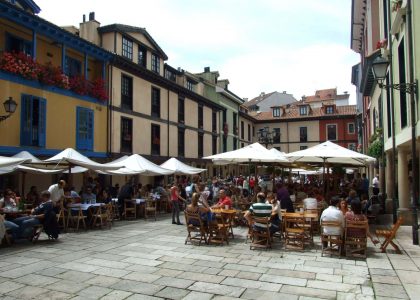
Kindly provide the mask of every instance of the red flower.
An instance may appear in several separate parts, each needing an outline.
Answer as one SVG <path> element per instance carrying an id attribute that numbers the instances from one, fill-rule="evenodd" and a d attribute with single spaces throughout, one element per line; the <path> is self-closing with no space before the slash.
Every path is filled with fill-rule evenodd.
<path id="1" fill-rule="evenodd" d="M 103 101 L 107 101 L 108 99 L 107 91 L 105 82 L 103 79 L 99 78 L 96 79 L 92 81 L 90 86 L 89 93 L 90 96 Z"/>

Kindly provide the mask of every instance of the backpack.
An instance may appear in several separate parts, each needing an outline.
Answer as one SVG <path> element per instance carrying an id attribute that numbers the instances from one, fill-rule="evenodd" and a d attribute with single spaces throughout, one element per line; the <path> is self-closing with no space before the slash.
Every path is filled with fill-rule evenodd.
<path id="1" fill-rule="evenodd" d="M 45 213 L 43 225 L 45 233 L 47 234 L 49 238 L 56 239 L 58 238 L 60 232 L 59 225 L 57 221 L 57 219 L 56 214 L 54 210 L 50 210 Z"/>

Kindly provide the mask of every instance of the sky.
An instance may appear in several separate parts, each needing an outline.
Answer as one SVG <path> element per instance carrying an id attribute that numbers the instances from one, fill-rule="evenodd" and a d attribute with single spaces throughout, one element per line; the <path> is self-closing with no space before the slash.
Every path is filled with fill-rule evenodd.
<path id="1" fill-rule="evenodd" d="M 337 88 L 338 93 L 349 92 L 351 104 L 355 104 L 355 88 L 351 83 L 351 67 L 359 62 L 359 56 L 350 49 L 351 0 L 178 0 L 74 0 L 70 1 L 56 0 L 35 0 L 42 10 L 39 16 L 59 26 L 70 25 L 79 26 L 84 13 L 87 19 L 89 12 L 95 12 L 95 18 L 102 26 L 115 23 L 131 25 L 145 28 L 169 57 L 167 63 L 175 68 L 179 67 L 193 73 L 200 73 L 208 66 L 213 71 L 217 70 L 220 75 L 219 79 L 229 79 L 229 90 L 243 98 L 254 98 L 262 92 L 268 93 L 275 91 L 291 93 L 299 101 L 303 95 L 313 95 L 317 89 Z"/>

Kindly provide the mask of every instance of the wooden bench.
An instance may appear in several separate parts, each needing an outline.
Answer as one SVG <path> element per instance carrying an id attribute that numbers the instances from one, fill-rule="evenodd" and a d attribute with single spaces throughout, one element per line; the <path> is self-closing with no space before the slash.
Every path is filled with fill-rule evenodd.
<path id="1" fill-rule="evenodd" d="M 401 254 L 401 250 L 399 248 L 393 241 L 395 237 L 397 232 L 403 221 L 403 218 L 400 216 L 397 221 L 392 227 L 391 229 L 387 230 L 376 230 L 376 234 L 378 237 L 383 237 L 384 239 L 382 243 L 381 244 L 381 250 L 384 254 L 386 252 L 386 248 L 391 244 L 391 245 L 395 250 L 398 254 Z"/>

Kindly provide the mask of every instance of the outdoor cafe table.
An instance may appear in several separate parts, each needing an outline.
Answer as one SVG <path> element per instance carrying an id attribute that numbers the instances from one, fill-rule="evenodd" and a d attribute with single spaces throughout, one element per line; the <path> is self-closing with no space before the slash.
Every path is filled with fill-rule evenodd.
<path id="1" fill-rule="evenodd" d="M 31 214 L 31 210 L 29 209 L 20 210 L 18 209 L 10 209 L 2 208 L 4 209 L 0 210 L 0 213 L 5 215 L 5 219 L 7 220 L 11 220 L 15 219 L 19 217 L 26 216 Z"/>
<path id="2" fill-rule="evenodd" d="M 107 205 L 104 203 L 91 203 L 93 204 L 87 203 L 73 203 L 67 205 L 67 208 L 71 209 L 71 211 L 77 211 L 80 209 L 83 213 L 83 214 L 87 216 L 89 224 L 90 223 L 92 222 L 92 216 L 94 212 L 94 210 L 98 208 L 99 207 Z"/>
<path id="3" fill-rule="evenodd" d="M 215 209 L 211 209 L 210 211 L 216 215 L 216 218 L 217 222 L 219 223 L 221 220 L 222 219 L 217 217 L 218 216 L 225 215 L 227 224 L 225 225 L 228 225 L 230 234 L 232 237 L 233 239 L 233 222 L 237 213 L 237 210 L 233 209 L 225 209 L 217 208 Z"/>
<path id="4" fill-rule="evenodd" d="M 316 213 L 311 212 L 299 211 L 300 212 L 289 213 L 291 212 L 282 213 L 282 220 L 284 220 L 286 216 L 287 217 L 301 217 L 303 216 L 308 222 L 309 220 L 309 224 L 308 224 L 310 236 L 313 242 L 313 223 L 314 223 L 319 220 L 319 215 Z"/>

